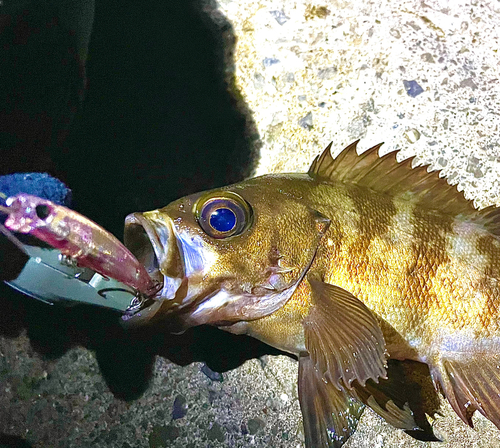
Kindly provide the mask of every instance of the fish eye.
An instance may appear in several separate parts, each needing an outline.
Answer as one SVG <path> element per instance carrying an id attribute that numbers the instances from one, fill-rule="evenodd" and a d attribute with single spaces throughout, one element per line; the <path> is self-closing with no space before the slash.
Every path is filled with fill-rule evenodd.
<path id="1" fill-rule="evenodd" d="M 250 224 L 252 214 L 250 205 L 242 198 L 238 195 L 232 192 L 223 191 L 215 195 L 213 193 L 209 196 L 203 196 L 196 202 L 194 210 L 197 221 L 204 232 L 211 237 L 218 239 L 222 239 L 241 234 Z"/>

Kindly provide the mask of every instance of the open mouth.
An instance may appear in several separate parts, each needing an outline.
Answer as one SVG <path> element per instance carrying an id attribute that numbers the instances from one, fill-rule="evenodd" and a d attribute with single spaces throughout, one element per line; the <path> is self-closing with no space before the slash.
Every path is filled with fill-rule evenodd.
<path id="1" fill-rule="evenodd" d="M 155 211 L 143 213 L 134 213 L 127 216 L 125 221 L 124 244 L 146 269 L 151 278 L 162 286 L 155 298 L 165 300 L 173 299 L 178 288 L 184 276 L 183 262 L 171 224 L 168 219 L 157 215 Z"/>
<path id="2" fill-rule="evenodd" d="M 202 240 L 175 230 L 173 220 L 165 213 L 157 210 L 148 212 L 131 214 L 126 217 L 125 224 L 124 241 L 125 245 L 145 268 L 148 273 L 154 281 L 158 282 L 159 288 L 158 293 L 151 297 L 136 310 L 126 318 L 131 325 L 157 321 L 168 318 L 169 323 L 175 322 L 182 327 L 193 308 L 214 296 L 215 285 L 202 281 L 204 269 L 214 263 L 214 254 L 204 254 Z"/>
<path id="3" fill-rule="evenodd" d="M 158 256 L 147 232 L 144 227 L 144 224 L 148 225 L 147 223 L 143 223 L 144 218 L 137 214 L 132 214 L 127 217 L 125 223 L 124 244 L 144 267 L 152 279 L 157 282 L 163 283 L 163 275 L 159 268 Z"/>

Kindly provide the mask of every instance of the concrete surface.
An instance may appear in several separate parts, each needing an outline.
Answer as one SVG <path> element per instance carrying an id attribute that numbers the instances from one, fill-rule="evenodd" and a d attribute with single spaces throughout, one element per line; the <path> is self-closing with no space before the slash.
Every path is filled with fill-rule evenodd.
<path id="1" fill-rule="evenodd" d="M 234 1 L 220 0 L 220 8 L 234 26 L 238 38 L 235 55 L 237 83 L 252 111 L 263 143 L 258 173 L 306 170 L 313 158 L 332 140 L 337 151 L 358 138 L 362 140 L 357 148 L 361 151 L 384 141 L 383 153 L 399 148 L 401 159 L 417 154 L 417 162 L 437 168 L 481 207 L 500 202 L 500 152 L 499 135 L 500 93 L 500 63 L 499 46 L 500 2 L 496 1 L 319 1 Z M 493 425 L 481 417 L 475 419 L 476 431 L 466 428 L 446 404 L 444 416 L 436 421 L 435 428 L 445 441 L 442 447 L 500 447 L 500 434 Z M 416 441 L 383 423 L 367 411 L 357 432 L 345 446 L 350 447 L 418 447 L 431 445 Z M 276 360 L 277 370 L 284 360 Z"/>
<path id="2" fill-rule="evenodd" d="M 233 25 L 238 38 L 235 55 L 237 84 L 254 115 L 263 144 L 258 173 L 305 170 L 314 156 L 332 139 L 337 150 L 357 139 L 362 139 L 361 150 L 383 141 L 385 151 L 400 149 L 403 158 L 416 154 L 422 163 L 431 163 L 453 182 L 463 185 L 469 198 L 477 198 L 482 204 L 495 202 L 499 197 L 498 160 L 500 150 L 498 133 L 500 57 L 499 46 L 500 1 L 339 1 L 319 2 L 297 1 L 224 1 L 220 2 L 220 8 Z"/>
<path id="3" fill-rule="evenodd" d="M 201 371 L 202 364 L 194 363 L 185 367 L 178 366 L 161 358 L 157 359 L 151 385 L 142 397 L 129 403 L 116 399 L 108 389 L 92 353 L 84 349 L 74 349 L 56 362 L 42 361 L 30 348 L 26 336 L 12 341 L 0 340 L 0 379 L 1 383 L 0 404 L 0 428 L 3 433 L 21 435 L 35 447 L 118 447 L 123 448 L 156 447 L 218 447 L 273 446 L 280 447 L 300 445 L 300 427 L 297 397 L 294 381 L 289 381 L 296 373 L 296 362 L 277 363 L 269 358 L 270 365 L 263 367 L 263 361 L 251 360 L 238 369 L 225 373 L 213 381 Z"/>
<path id="4" fill-rule="evenodd" d="M 303 171 L 331 139 L 337 149 L 361 137 L 360 150 L 385 141 L 384 151 L 400 149 L 403 158 L 417 153 L 419 162 L 431 163 L 481 205 L 500 203 L 500 143 L 498 133 L 500 106 L 499 1 L 332 1 L 324 2 L 219 0 L 217 9 L 207 5 L 207 13 L 215 22 L 227 19 L 232 24 L 237 39 L 234 53 L 236 89 L 252 111 L 263 147 L 257 172 Z M 140 398 L 125 403 L 111 394 L 103 378 L 93 351 L 76 347 L 54 360 L 44 359 L 32 350 L 27 335 L 0 338 L 0 432 L 24 437 L 35 447 L 274 447 L 279 448 L 304 446 L 296 388 L 296 362 L 281 355 L 248 360 L 240 367 L 223 373 L 221 377 L 202 370 L 203 364 L 195 362 L 181 368 L 160 355 L 156 360 L 150 385 Z M 443 448 L 500 447 L 500 432 L 482 417 L 475 417 L 475 430 L 466 427 L 445 405 L 444 415 L 435 421 L 436 432 L 444 438 Z M 419 442 L 384 423 L 370 411 L 365 413 L 357 432 L 345 447 L 430 447 L 428 443 Z"/>

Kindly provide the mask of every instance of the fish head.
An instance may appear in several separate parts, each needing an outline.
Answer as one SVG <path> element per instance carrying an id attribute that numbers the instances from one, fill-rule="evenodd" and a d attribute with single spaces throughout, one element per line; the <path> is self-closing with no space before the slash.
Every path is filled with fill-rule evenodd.
<path id="1" fill-rule="evenodd" d="M 256 319 L 273 313 L 288 300 L 311 264 L 322 236 L 328 228 L 329 220 L 308 207 L 302 196 L 286 185 L 293 185 L 293 179 L 270 175 L 249 180 L 232 186 L 191 195 L 178 200 L 161 209 L 128 215 L 125 222 L 125 244 L 144 266 L 155 280 L 163 283 L 163 287 L 155 299 L 155 306 L 143 311 L 137 319 L 148 320 L 155 314 L 155 319 L 174 315 L 187 327 L 203 324 L 223 325 Z"/>

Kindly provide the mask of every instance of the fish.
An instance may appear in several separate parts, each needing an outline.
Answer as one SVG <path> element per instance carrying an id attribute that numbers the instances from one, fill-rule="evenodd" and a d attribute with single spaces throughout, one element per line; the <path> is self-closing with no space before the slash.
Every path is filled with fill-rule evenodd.
<path id="1" fill-rule="evenodd" d="M 66 259 L 66 263 L 74 263 L 78 266 L 88 268 L 106 277 L 115 279 L 134 289 L 141 296 L 148 297 L 156 294 L 158 286 L 149 275 L 145 268 L 125 246 L 112 234 L 88 218 L 73 210 L 48 200 L 32 195 L 22 193 L 6 199 L 6 206 L 0 206 L 0 212 L 7 215 L 4 225 L 0 224 L 0 231 L 23 251 L 23 245 L 9 232 L 15 232 L 30 235 L 59 250 Z"/>
<path id="2" fill-rule="evenodd" d="M 355 141 L 333 159 L 330 144 L 313 162 L 307 173 L 269 174 L 220 188 L 187 196 L 157 210 L 133 213 L 126 217 L 124 243 L 161 285 L 153 306 L 134 316 L 130 323 L 163 325 L 175 332 L 206 323 L 232 333 L 248 335 L 298 358 L 298 395 L 303 418 L 306 448 L 341 447 L 355 431 L 361 414 L 367 406 L 392 425 L 419 440 L 438 441 L 431 426 L 440 408 L 440 394 L 446 398 L 458 416 L 470 427 L 476 410 L 500 428 L 500 211 L 495 205 L 479 210 L 439 174 L 425 166 L 413 166 L 414 157 L 398 162 L 396 150 L 379 156 L 379 144 L 358 155 Z"/>

